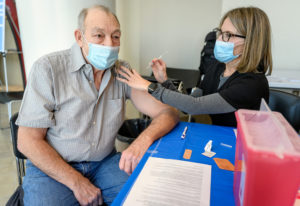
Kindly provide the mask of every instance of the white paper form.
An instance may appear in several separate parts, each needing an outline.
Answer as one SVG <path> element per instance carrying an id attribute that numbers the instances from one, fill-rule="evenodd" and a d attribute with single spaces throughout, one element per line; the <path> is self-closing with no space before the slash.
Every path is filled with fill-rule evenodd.
<path id="1" fill-rule="evenodd" d="M 184 161 L 149 157 L 144 167 L 133 186 L 123 205 L 126 206 L 180 206 L 184 205 L 189 206 L 209 206 L 210 204 L 211 167 L 212 166 L 203 164 Z"/>

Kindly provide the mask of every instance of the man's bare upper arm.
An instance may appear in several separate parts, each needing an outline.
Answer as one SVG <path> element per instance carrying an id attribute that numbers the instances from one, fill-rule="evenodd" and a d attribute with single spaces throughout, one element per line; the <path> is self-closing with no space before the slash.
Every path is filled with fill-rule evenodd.
<path id="1" fill-rule="evenodd" d="M 171 108 L 169 105 L 164 104 L 161 102 L 157 100 L 148 93 L 149 92 L 137 90 L 132 88 L 131 91 L 131 99 L 136 108 L 141 112 L 153 118 L 158 115 L 163 111 Z"/>
<path id="2" fill-rule="evenodd" d="M 35 128 L 19 126 L 18 130 L 18 134 L 17 146 L 18 150 L 26 156 L 29 157 L 29 152 L 35 151 L 35 149 L 31 147 L 34 142 L 44 140 L 46 136 L 47 128 Z"/>
<path id="3" fill-rule="evenodd" d="M 34 138 L 43 139 L 46 137 L 47 129 L 48 128 L 36 128 L 26 127 L 20 126 L 18 130 L 18 138 L 20 138 L 20 137 L 29 135 Z"/>

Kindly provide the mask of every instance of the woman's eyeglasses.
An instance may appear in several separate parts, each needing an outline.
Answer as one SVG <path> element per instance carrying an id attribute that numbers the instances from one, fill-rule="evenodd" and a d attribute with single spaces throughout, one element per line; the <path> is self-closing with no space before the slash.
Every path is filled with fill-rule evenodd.
<path id="1" fill-rule="evenodd" d="M 235 34 L 233 34 L 229 32 L 222 32 L 221 29 L 217 28 L 215 29 L 217 37 L 217 38 L 221 35 L 222 35 L 222 39 L 224 42 L 228 42 L 229 41 L 231 37 L 236 37 L 243 38 L 245 39 L 246 37 L 241 35 Z"/>

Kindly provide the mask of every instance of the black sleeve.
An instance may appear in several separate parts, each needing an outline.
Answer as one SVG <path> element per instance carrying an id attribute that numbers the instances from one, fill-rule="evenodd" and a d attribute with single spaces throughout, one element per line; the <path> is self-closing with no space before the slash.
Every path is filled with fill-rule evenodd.
<path id="1" fill-rule="evenodd" d="M 264 75 L 262 74 L 257 74 L 251 73 L 253 74 L 246 74 L 241 76 L 230 83 L 226 88 L 219 91 L 220 95 L 230 104 L 237 109 L 242 109 L 240 108 L 249 109 L 259 109 L 260 103 L 262 98 L 264 98 L 267 102 L 268 100 L 268 83 Z"/>

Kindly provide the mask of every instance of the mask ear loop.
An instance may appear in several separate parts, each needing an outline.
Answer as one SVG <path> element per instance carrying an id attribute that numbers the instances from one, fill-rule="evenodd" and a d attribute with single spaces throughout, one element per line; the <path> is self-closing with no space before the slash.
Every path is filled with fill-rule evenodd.
<path id="1" fill-rule="evenodd" d="M 242 56 L 243 52 L 240 54 L 236 54 L 239 56 L 234 60 L 239 60 L 237 61 L 236 62 L 231 64 L 231 66 L 236 67 L 239 65 L 240 61 L 240 57 Z M 234 50 L 235 48 L 235 47 L 240 46 L 244 44 L 244 42 L 236 42 L 238 43 L 234 43 Z M 234 53 L 233 54 L 234 56 Z"/>
<path id="2" fill-rule="evenodd" d="M 237 47 L 241 46 L 245 44 L 246 43 L 241 41 L 239 42 L 234 43 L 234 49 Z M 240 57 L 242 55 L 243 51 L 243 49 L 241 54 L 236 54 Z M 233 53 L 233 55 L 234 55 L 234 54 Z"/>

